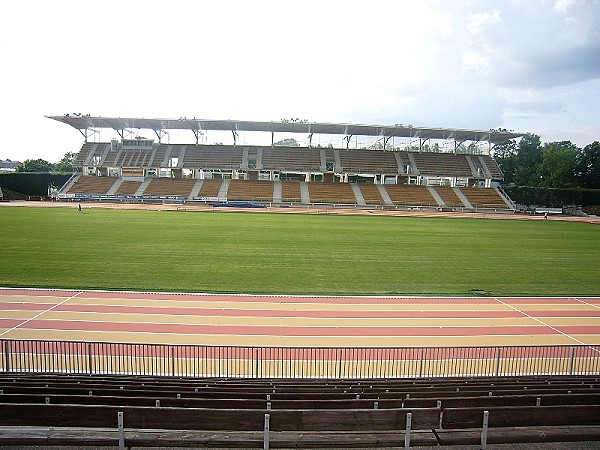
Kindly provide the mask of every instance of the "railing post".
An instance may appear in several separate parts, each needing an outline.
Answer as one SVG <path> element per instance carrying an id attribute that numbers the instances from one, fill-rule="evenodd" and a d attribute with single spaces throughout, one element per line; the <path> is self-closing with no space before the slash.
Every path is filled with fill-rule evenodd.
<path id="1" fill-rule="evenodd" d="M 574 366 L 575 355 L 576 347 L 571 347 L 571 352 L 568 371 L 569 375 L 572 375 L 573 374 Z"/>
<path id="2" fill-rule="evenodd" d="M 171 349 L 171 362 L 172 376 L 175 376 L 175 348 L 172 344 Z"/>
<path id="3" fill-rule="evenodd" d="M 483 416 L 483 420 L 481 436 L 481 441 L 480 450 L 486 450 L 487 448 L 488 427 L 489 419 L 489 411 L 485 410 Z"/>
<path id="4" fill-rule="evenodd" d="M 421 378 L 422 377 L 424 361 L 424 348 L 420 348 L 420 355 L 419 374 L 419 378 Z"/>
<path id="5" fill-rule="evenodd" d="M 124 416 L 123 418 L 124 413 L 120 410 L 117 415 L 118 421 L 118 445 L 120 450 L 124 450 L 125 449 L 124 428 Z"/>
<path id="6" fill-rule="evenodd" d="M 260 365 L 259 356 L 259 350 L 257 347 L 256 352 L 256 368 L 255 377 L 260 378 L 259 369 L 259 363 Z"/>
<path id="7" fill-rule="evenodd" d="M 11 370 L 11 363 L 10 356 L 9 343 L 6 339 L 3 342 L 4 349 L 3 350 L 5 361 L 4 368 L 5 366 L 5 372 L 10 372 Z"/>
<path id="8" fill-rule="evenodd" d="M 88 343 L 88 371 L 91 376 L 93 373 L 93 369 L 92 350 L 92 342 Z"/>
<path id="9" fill-rule="evenodd" d="M 270 414 L 265 414 L 264 419 L 264 442 L 263 449 L 265 450 L 269 450 L 270 438 Z"/>
<path id="10" fill-rule="evenodd" d="M 496 363 L 495 376 L 499 376 L 500 368 L 501 351 L 501 347 L 496 347 Z"/>
<path id="11" fill-rule="evenodd" d="M 411 433 L 412 425 L 412 413 L 408 412 L 406 416 L 406 420 L 405 439 L 405 448 L 406 450 L 410 450 Z"/>

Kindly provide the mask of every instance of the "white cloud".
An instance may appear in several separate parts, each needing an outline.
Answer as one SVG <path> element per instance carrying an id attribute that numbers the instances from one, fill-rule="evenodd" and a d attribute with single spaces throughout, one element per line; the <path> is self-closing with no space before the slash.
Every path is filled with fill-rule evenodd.
<path id="1" fill-rule="evenodd" d="M 554 3 L 553 9 L 558 12 L 564 13 L 568 11 L 571 7 L 576 6 L 583 5 L 581 4 L 586 3 L 582 0 L 556 0 Z"/>
<path id="2" fill-rule="evenodd" d="M 470 51 L 463 53 L 462 58 L 462 65 L 467 69 L 472 69 L 484 73 L 488 73 L 490 65 L 490 61 L 489 57 L 480 54 L 475 52 Z"/>
<path id="3" fill-rule="evenodd" d="M 474 13 L 470 15 L 470 19 L 467 24 L 467 28 L 471 34 L 477 35 L 481 33 L 483 28 L 500 23 L 501 19 L 501 13 L 499 9 L 495 9 L 486 12 Z"/>

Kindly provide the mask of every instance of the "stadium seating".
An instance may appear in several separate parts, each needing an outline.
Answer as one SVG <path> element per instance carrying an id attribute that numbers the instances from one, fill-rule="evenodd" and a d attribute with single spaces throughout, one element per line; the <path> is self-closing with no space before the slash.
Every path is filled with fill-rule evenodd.
<path id="1" fill-rule="evenodd" d="M 302 199 L 300 184 L 299 182 L 281 182 L 282 194 L 282 201 L 284 202 L 301 203 Z"/>
<path id="2" fill-rule="evenodd" d="M 159 144 L 157 148 L 156 152 L 152 161 L 150 161 L 150 167 L 158 168 L 162 166 L 163 166 L 164 162 L 169 146 L 164 144 Z"/>
<path id="3" fill-rule="evenodd" d="M 264 146 L 153 144 L 151 148 L 116 148 L 110 143 L 84 143 L 75 163 L 87 168 L 85 173 L 114 174 L 120 169 L 125 181 L 119 180 L 113 186 L 110 180 L 99 181 L 87 176 L 80 177 L 65 194 L 77 193 L 108 198 L 139 194 L 148 201 L 168 197 L 181 197 L 186 201 L 247 201 L 267 203 L 275 202 L 331 205 L 378 206 L 389 208 L 421 207 L 430 208 L 446 207 L 463 209 L 510 210 L 514 208 L 493 188 L 451 187 L 479 181 L 502 180 L 502 175 L 496 162 L 488 155 L 471 155 L 447 153 L 296 147 L 276 147 Z M 334 182 L 340 179 L 358 183 Z M 183 181 L 181 176 L 193 178 Z M 374 181 L 386 184 L 368 184 Z M 168 170 L 170 177 L 163 177 Z M 132 182 L 132 176 L 140 180 Z M 400 184 L 388 184 L 390 180 Z M 145 174 L 155 178 L 144 178 Z"/>
<path id="4" fill-rule="evenodd" d="M 412 157 L 417 172 L 423 175 L 471 177 L 475 176 L 497 180 L 502 180 L 501 170 L 490 155 L 469 155 L 449 153 L 392 151 L 357 149 L 344 149 L 297 147 L 245 147 L 233 145 L 208 145 L 156 144 L 151 148 L 124 148 L 113 151 L 110 143 L 93 143 L 85 142 L 75 160 L 75 166 L 124 167 L 169 167 L 169 157 L 182 158 L 178 165 L 190 169 L 243 169 L 244 149 L 254 155 L 261 155 L 257 164 L 257 169 L 286 171 L 300 171 L 315 172 L 334 169 L 325 167 L 327 163 L 336 161 L 336 171 L 341 170 L 347 173 L 389 174 L 404 173 L 404 166 L 409 164 Z M 399 160 L 403 167 L 399 167 Z"/>
<path id="5" fill-rule="evenodd" d="M 269 202 L 273 202 L 273 197 L 274 183 L 270 181 L 253 181 L 231 180 L 228 190 L 227 195 L 228 200 L 233 201 L 248 201 Z"/>
<path id="6" fill-rule="evenodd" d="M 488 169 L 493 179 L 498 180 L 502 180 L 503 176 L 500 169 L 498 165 L 493 159 L 491 156 L 487 155 L 482 155 L 478 157 L 481 159 Z"/>
<path id="7" fill-rule="evenodd" d="M 223 181 L 224 180 L 203 180 L 201 188 L 198 195 L 199 197 L 210 198 L 217 198 L 219 194 Z"/>
<path id="8" fill-rule="evenodd" d="M 453 188 L 444 186 L 436 186 L 434 189 L 440 196 L 444 202 L 446 207 L 452 208 L 453 207 L 461 207 L 461 208 L 465 206 L 456 193 Z"/>
<path id="9" fill-rule="evenodd" d="M 480 208 L 487 208 L 508 209 L 507 205 L 495 189 L 488 189 L 469 187 L 462 187 L 461 191 L 469 201 L 473 207 Z"/>
<path id="10" fill-rule="evenodd" d="M 446 153 L 420 153 L 414 152 L 413 156 L 420 174 L 425 175 L 435 175 L 435 176 L 451 174 L 455 176 L 469 177 L 473 177 L 473 172 L 465 156 L 467 155 Z"/>
<path id="11" fill-rule="evenodd" d="M 191 193 L 191 191 L 196 181 L 192 179 L 182 179 L 160 178 L 154 178 L 146 188 L 143 193 L 143 195 L 152 196 L 177 196 L 188 197 Z"/>
<path id="12" fill-rule="evenodd" d="M 436 201 L 426 187 L 421 186 L 399 185 L 386 185 L 385 187 L 389 196 L 395 205 L 418 206 L 433 206 L 437 207 L 438 205 Z"/>
<path id="13" fill-rule="evenodd" d="M 398 173 L 398 165 L 393 152 L 388 152 L 356 149 L 354 150 L 339 150 L 342 167 L 345 172 L 356 173 L 381 173 L 394 174 Z"/>
<path id="14" fill-rule="evenodd" d="M 112 163 L 117 166 L 124 167 L 146 167 L 150 166 L 150 162 L 152 154 L 152 150 L 134 150 L 124 150 L 119 154 L 117 159 Z M 105 164 L 109 164 L 108 160 Z"/>
<path id="15" fill-rule="evenodd" d="M 307 183 L 309 191 L 310 201 L 313 203 L 354 204 L 357 202 L 354 193 L 350 184 L 346 183 L 324 183 L 314 182 L 312 183 Z"/>
<path id="16" fill-rule="evenodd" d="M 116 195 L 134 195 L 140 187 L 141 183 L 140 181 L 129 181 L 125 180 L 127 181 L 123 181 L 116 191 Z"/>
<path id="17" fill-rule="evenodd" d="M 358 184 L 359 188 L 364 199 L 367 205 L 379 205 L 384 204 L 384 201 L 379 190 L 378 186 L 373 184 Z"/>
<path id="18" fill-rule="evenodd" d="M 298 147 L 266 147 L 262 149 L 262 168 L 266 170 L 311 171 L 319 171 L 321 166 L 321 162 L 319 149 L 304 148 Z"/>
<path id="19" fill-rule="evenodd" d="M 73 184 L 67 193 L 74 194 L 106 194 L 118 178 L 110 177 L 80 176 Z"/>
<path id="20" fill-rule="evenodd" d="M 120 434 L 123 446 L 181 446 L 185 440 L 185 446 L 261 446 L 267 438 L 278 447 L 330 446 L 345 447 L 399 447 L 409 439 L 413 445 L 479 444 L 485 410 L 489 419 L 489 442 L 507 442 L 569 440 L 600 440 L 600 380 L 597 376 L 503 377 L 335 380 L 331 379 L 236 379 L 95 375 L 76 375 L 29 373 L 0 373 L 0 445 L 116 445 Z M 119 426 L 119 413 L 123 413 L 123 426 Z"/>
<path id="21" fill-rule="evenodd" d="M 378 185 L 363 183 L 353 185 L 349 183 L 336 183 L 314 182 L 305 183 L 309 198 L 303 198 L 300 182 L 286 181 L 281 183 L 281 203 L 300 203 L 348 205 L 381 205 L 389 207 L 443 207 L 464 209 L 471 207 L 477 209 L 510 210 L 509 206 L 495 189 L 470 187 L 454 188 L 443 186 L 428 187 L 415 185 Z M 189 200 L 196 183 L 200 183 L 200 189 L 193 199 L 218 199 L 223 186 L 223 179 L 207 180 L 168 178 L 151 178 L 146 181 L 147 186 L 140 195 L 148 197 L 183 197 Z M 80 176 L 68 190 L 68 194 L 105 195 L 109 193 L 119 196 L 135 195 L 143 186 L 141 181 L 123 180 L 111 177 Z M 236 180 L 227 180 L 228 186 L 225 197 L 219 200 L 271 203 L 278 200 L 274 198 L 275 182 L 269 181 Z M 435 191 L 443 203 L 438 204 L 431 191 Z M 463 202 L 458 194 L 462 193 L 467 200 Z M 363 203 L 356 197 L 362 196 Z M 382 191 L 390 198 L 386 199 Z"/>
<path id="22" fill-rule="evenodd" d="M 75 159 L 74 164 L 74 165 L 78 166 L 82 166 L 86 160 L 87 160 L 95 145 L 94 143 L 89 142 L 85 142 L 79 152 Z"/>
<path id="23" fill-rule="evenodd" d="M 191 145 L 187 146 L 183 162 L 184 166 L 189 168 L 210 169 L 240 169 L 242 166 L 242 161 L 243 151 L 242 147 L 229 145 L 203 145 L 195 146 Z"/>

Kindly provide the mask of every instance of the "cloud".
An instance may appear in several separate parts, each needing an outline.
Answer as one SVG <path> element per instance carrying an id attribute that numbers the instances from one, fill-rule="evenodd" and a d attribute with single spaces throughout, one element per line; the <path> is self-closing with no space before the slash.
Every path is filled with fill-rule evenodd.
<path id="1" fill-rule="evenodd" d="M 553 9 L 558 12 L 564 13 L 568 11 L 572 6 L 580 6 L 585 3 L 585 1 L 579 0 L 556 0 L 554 3 Z"/>
<path id="2" fill-rule="evenodd" d="M 563 104 L 559 102 L 549 101 L 526 101 L 522 102 L 516 102 L 507 104 L 507 109 L 515 112 L 526 113 L 546 114 L 559 112 L 564 110 L 565 108 Z"/>
<path id="3" fill-rule="evenodd" d="M 476 13 L 471 14 L 470 19 L 467 24 L 467 28 L 472 34 L 476 35 L 481 33 L 483 28 L 490 25 L 494 25 L 499 23 L 501 19 L 501 13 L 498 9 L 494 9 L 488 12 Z"/>
<path id="4" fill-rule="evenodd" d="M 490 58 L 479 53 L 471 51 L 469 51 L 462 54 L 462 63 L 463 67 L 467 69 L 472 69 L 484 73 L 488 73 L 490 66 Z"/>
<path id="5" fill-rule="evenodd" d="M 75 111 L 105 116 L 186 117 L 278 120 L 283 117 L 299 117 L 317 121 L 375 123 L 488 129 L 498 127 L 528 131 L 555 129 L 597 129 L 600 88 L 600 0 L 454 1 L 374 0 L 368 4 L 354 0 L 307 0 L 297 3 L 270 0 L 205 2 L 174 0 L 167 5 L 156 0 L 136 1 L 105 0 L 100 6 L 74 0 L 31 0 L 1 4 L 5 25 L 0 28 L 0 60 L 7 69 L 0 74 L 0 92 L 3 102 L 0 120 L 7 130 L 0 157 L 14 159 L 43 157 L 58 161 L 65 151 L 76 150 L 82 137 L 74 130 L 43 117 Z M 37 146 L 23 148 L 22 141 L 34 128 L 48 141 L 41 156 Z"/>
<path id="6" fill-rule="evenodd" d="M 600 77 L 600 2 L 596 0 L 562 0 L 549 4 L 543 1 L 533 1 L 525 2 L 506 2 L 501 8 L 486 9 L 488 2 L 477 3 L 482 11 L 470 11 L 457 8 L 454 12 L 457 23 L 462 16 L 468 33 L 455 39 L 455 45 L 460 50 L 464 68 L 488 75 L 490 80 L 501 86 L 541 89 L 575 83 Z"/>

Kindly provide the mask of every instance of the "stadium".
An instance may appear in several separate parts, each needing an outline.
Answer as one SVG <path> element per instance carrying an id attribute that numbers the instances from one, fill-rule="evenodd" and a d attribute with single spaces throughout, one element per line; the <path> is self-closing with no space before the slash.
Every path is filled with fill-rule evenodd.
<path id="1" fill-rule="evenodd" d="M 400 125 L 386 126 L 315 123 L 302 121 L 260 122 L 221 120 L 177 120 L 127 119 L 64 115 L 51 118 L 69 125 L 81 132 L 86 139 L 75 162 L 84 175 L 75 177 L 58 192 L 59 198 L 198 202 L 251 202 L 280 205 L 339 205 L 388 208 L 405 207 L 511 210 L 511 200 L 500 191 L 501 172 L 489 153 L 493 145 L 522 135 L 505 131 L 479 131 L 425 128 Z M 200 145 L 199 138 L 211 131 L 232 133 L 232 145 Z M 162 139 L 172 130 L 185 130 L 196 139 L 191 145 L 162 143 Z M 122 139 L 103 143 L 88 142 L 89 133 L 106 127 L 117 132 Z M 238 144 L 239 135 L 244 132 L 270 135 L 271 143 L 263 146 Z M 291 134 L 307 137 L 308 147 L 276 146 L 275 136 Z M 375 137 L 382 150 L 349 149 L 352 138 Z M 311 146 L 314 135 L 337 136 L 346 148 Z M 155 133 L 159 141 L 140 137 L 126 140 L 132 129 L 146 129 Z M 409 151 L 396 151 L 395 139 L 406 141 Z M 458 153 L 459 149 L 470 150 L 474 154 Z M 440 152 L 448 146 L 453 152 Z"/>
<path id="2" fill-rule="evenodd" d="M 310 447 L 352 448 L 367 447 L 404 448 L 461 444 L 481 448 L 496 443 L 600 441 L 600 302 L 594 280 L 597 234 L 594 225 L 555 220 L 476 220 L 470 217 L 514 219 L 515 205 L 502 188 L 502 173 L 492 155 L 494 145 L 523 136 L 514 132 L 375 125 L 316 123 L 296 119 L 273 122 L 221 120 L 118 118 L 66 115 L 49 118 L 79 130 L 85 140 L 76 159 L 77 172 L 39 208 L 6 208 L 1 222 L 8 235 L 30 230 L 19 247 L 5 247 L 15 269 L 3 269 L 0 390 L 0 445 L 103 445 L 123 448 L 156 446 L 289 448 Z M 40 276 L 32 259 L 61 269 Z M 96 142 L 100 128 L 114 131 L 120 138 Z M 232 139 L 231 144 L 208 143 L 208 133 Z M 181 132 L 190 137 L 188 143 L 170 143 L 171 136 Z M 506 267 L 493 267 L 490 255 L 506 259 Z M 75 251 L 48 244 L 68 240 Z M 133 130 L 153 132 L 157 139 L 138 136 Z M 46 260 L 46 253 L 64 255 Z M 84 205 L 81 215 L 72 205 Z"/>

